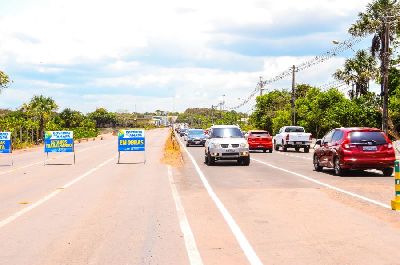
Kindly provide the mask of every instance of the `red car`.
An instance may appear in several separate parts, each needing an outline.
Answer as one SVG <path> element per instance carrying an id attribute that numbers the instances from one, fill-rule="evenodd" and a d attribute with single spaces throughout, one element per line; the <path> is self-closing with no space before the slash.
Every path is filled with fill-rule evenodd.
<path id="1" fill-rule="evenodd" d="M 332 130 L 321 139 L 316 142 L 319 147 L 315 150 L 313 162 L 316 171 L 320 171 L 325 167 L 334 169 L 335 175 L 342 175 L 346 170 L 355 169 L 359 170 L 372 169 L 382 170 L 384 176 L 390 176 L 393 174 L 395 158 L 395 151 L 392 143 L 385 133 L 378 129 L 374 128 L 337 128 Z"/>
<path id="2" fill-rule="evenodd" d="M 268 131 L 260 130 L 252 130 L 247 133 L 247 139 L 249 146 L 249 150 L 263 150 L 264 153 L 268 150 L 271 154 L 273 149 L 272 138 Z"/>

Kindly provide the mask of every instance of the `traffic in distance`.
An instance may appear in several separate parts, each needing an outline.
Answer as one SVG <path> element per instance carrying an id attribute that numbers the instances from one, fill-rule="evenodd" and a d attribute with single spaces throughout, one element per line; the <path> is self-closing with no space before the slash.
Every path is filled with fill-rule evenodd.
<path id="1" fill-rule="evenodd" d="M 345 175 L 348 170 L 380 170 L 384 176 L 391 176 L 394 171 L 394 163 L 396 159 L 395 148 L 392 142 L 383 131 L 375 128 L 336 128 L 327 133 L 322 139 L 318 139 L 313 143 L 312 135 L 305 132 L 304 128 L 300 126 L 286 126 L 281 128 L 278 134 L 272 137 L 268 131 L 260 130 L 251 130 L 247 132 L 241 131 L 240 127 L 236 125 L 215 125 L 206 130 L 189 128 L 184 124 L 176 124 L 175 129 L 176 133 L 180 135 L 185 142 L 187 147 L 194 145 L 200 145 L 204 147 L 204 163 L 210 166 L 215 165 L 217 161 L 228 160 L 235 161 L 240 165 L 249 166 L 251 152 L 262 151 L 272 153 L 273 149 L 277 151 L 287 152 L 291 148 L 298 152 L 302 149 L 305 153 L 309 153 L 311 146 L 314 151 L 311 167 L 313 165 L 314 170 L 318 172 L 326 168 L 333 169 L 334 174 L 338 176 Z"/>

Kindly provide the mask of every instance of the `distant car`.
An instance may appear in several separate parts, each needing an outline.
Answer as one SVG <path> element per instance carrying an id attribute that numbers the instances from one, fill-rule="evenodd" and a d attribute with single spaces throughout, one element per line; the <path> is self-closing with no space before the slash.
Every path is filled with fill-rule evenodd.
<path id="1" fill-rule="evenodd" d="M 294 148 L 297 153 L 302 147 L 305 153 L 309 152 L 311 141 L 311 137 L 312 137 L 310 133 L 306 133 L 304 128 L 299 126 L 286 126 L 281 128 L 279 132 L 274 138 L 274 142 L 275 150 L 278 151 L 280 147 L 282 147 L 282 151 L 286 152 L 288 148 Z"/>
<path id="2" fill-rule="evenodd" d="M 184 136 L 188 129 L 184 128 L 181 128 L 179 132 L 180 136 L 183 137 Z"/>
<path id="3" fill-rule="evenodd" d="M 272 138 L 268 131 L 262 130 L 250 130 L 246 135 L 247 140 L 249 145 L 249 149 L 252 150 L 261 150 L 265 153 L 268 150 L 271 154 L 273 149 Z"/>
<path id="4" fill-rule="evenodd" d="M 385 176 L 392 176 L 395 159 L 395 153 L 394 146 L 385 133 L 378 129 L 374 128 L 338 128 L 332 130 L 321 139 L 316 142 L 317 147 L 314 153 L 313 163 L 315 171 L 320 171 L 325 167 L 334 169 L 334 174 L 340 176 L 347 170 L 354 169 L 360 170 L 373 169 L 381 170 Z"/>
<path id="5" fill-rule="evenodd" d="M 238 126 L 232 125 L 215 125 L 217 126 L 212 126 L 209 132 L 209 137 L 206 141 L 205 146 L 205 163 L 210 166 L 214 165 L 216 161 L 221 160 L 236 160 L 240 164 L 246 166 L 250 166 L 250 159 L 249 146 L 243 134 Z"/>
<path id="6" fill-rule="evenodd" d="M 184 136 L 186 141 L 186 146 L 188 147 L 192 145 L 199 145 L 204 146 L 206 141 L 206 135 L 202 129 L 189 129 L 186 136 Z"/>

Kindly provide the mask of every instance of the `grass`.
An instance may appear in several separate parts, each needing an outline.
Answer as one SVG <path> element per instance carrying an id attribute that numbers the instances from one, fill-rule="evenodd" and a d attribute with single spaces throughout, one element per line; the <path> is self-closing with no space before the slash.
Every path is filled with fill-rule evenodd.
<path id="1" fill-rule="evenodd" d="M 164 154 L 162 160 L 163 163 L 174 167 L 178 167 L 182 165 L 182 158 L 181 149 L 179 144 L 174 135 L 173 130 L 171 130 L 169 136 L 166 141 L 165 143 L 164 150 Z"/>

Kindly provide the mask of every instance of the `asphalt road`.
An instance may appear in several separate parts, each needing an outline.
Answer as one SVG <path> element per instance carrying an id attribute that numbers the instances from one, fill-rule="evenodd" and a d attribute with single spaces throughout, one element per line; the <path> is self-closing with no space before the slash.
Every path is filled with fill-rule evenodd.
<path id="1" fill-rule="evenodd" d="M 42 149 L 14 153 L 14 166 L 7 166 L 9 156 L 0 156 L 0 264 L 32 265 L 41 264 L 222 264 L 400 264 L 400 215 L 387 208 L 394 194 L 393 179 L 374 172 L 363 173 L 357 172 L 344 177 L 336 177 L 329 170 L 319 173 L 312 170 L 312 154 L 294 153 L 252 153 L 251 165 L 246 167 L 224 162 L 212 167 L 205 166 L 202 147 L 183 147 L 183 166 L 175 169 L 161 164 L 162 149 L 169 130 L 160 129 L 147 132 L 147 163 L 143 163 L 143 153 L 122 153 L 121 164 L 117 164 L 117 138 L 110 135 L 101 140 L 76 144 L 76 164 L 71 166 L 72 154 L 51 154 L 48 161 L 49 165 L 43 166 L 44 155 Z"/>

